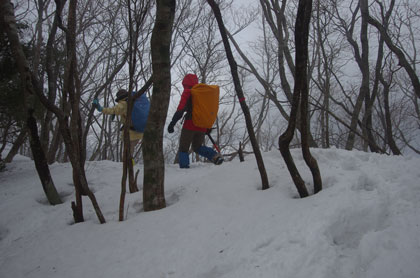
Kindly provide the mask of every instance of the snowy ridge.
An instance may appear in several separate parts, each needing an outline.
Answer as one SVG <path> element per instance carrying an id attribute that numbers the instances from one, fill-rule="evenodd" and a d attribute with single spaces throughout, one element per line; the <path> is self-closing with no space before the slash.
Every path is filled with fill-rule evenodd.
<path id="1" fill-rule="evenodd" d="M 87 277 L 202 278 L 225 277 L 303 278 L 374 277 L 388 278 L 402 277 L 413 278 L 420 277 L 420 157 L 397 157 L 353 151 L 313 149 L 313 155 L 317 158 L 325 188 L 318 194 L 300 200 L 286 167 L 278 151 L 263 154 L 271 188 L 261 191 L 259 172 L 253 156 L 247 156 L 245 162 L 234 161 L 218 166 L 205 163 L 192 164 L 192 169 L 180 169 L 175 165 L 167 165 L 165 186 L 167 209 L 146 213 L 142 211 L 142 192 L 126 195 L 126 222 L 118 222 L 118 207 L 122 164 L 109 161 L 89 162 L 86 167 L 89 183 L 107 220 L 105 225 L 99 224 L 88 199 L 84 199 L 85 223 L 73 225 L 70 203 L 74 198 L 70 164 L 57 164 L 50 166 L 54 181 L 65 203 L 55 207 L 48 206 L 32 161 L 20 156 L 0 176 L 0 277 L 61 277 Z M 294 150 L 292 155 L 311 191 L 312 178 L 299 150 Z"/>

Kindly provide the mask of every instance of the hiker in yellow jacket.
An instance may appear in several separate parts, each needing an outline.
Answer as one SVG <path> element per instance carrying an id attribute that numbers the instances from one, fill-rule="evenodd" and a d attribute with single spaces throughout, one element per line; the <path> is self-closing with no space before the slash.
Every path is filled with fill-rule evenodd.
<path id="1" fill-rule="evenodd" d="M 116 106 L 107 108 L 108 107 L 102 107 L 96 98 L 93 102 L 93 106 L 100 112 L 110 115 L 117 115 L 121 117 L 121 122 L 124 124 L 126 120 L 127 110 L 127 105 L 128 91 L 122 89 L 117 92 L 116 96 L 116 100 L 117 104 Z M 129 132 L 130 144 L 130 152 L 133 156 L 134 149 L 137 144 L 143 137 L 143 133 L 130 128 Z"/>

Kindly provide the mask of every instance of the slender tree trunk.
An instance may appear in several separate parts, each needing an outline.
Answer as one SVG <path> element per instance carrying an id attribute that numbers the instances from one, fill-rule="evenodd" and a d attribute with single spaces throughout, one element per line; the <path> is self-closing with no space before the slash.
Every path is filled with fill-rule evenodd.
<path id="1" fill-rule="evenodd" d="M 300 174 L 297 168 L 290 151 L 290 142 L 292 141 L 296 127 L 297 116 L 301 94 L 301 92 L 306 85 L 303 84 L 306 82 L 297 82 L 296 81 L 291 103 L 292 105 L 289 120 L 288 126 L 286 130 L 279 138 L 279 148 L 288 169 L 291 175 L 293 181 L 296 187 L 301 198 L 307 197 L 309 194 L 306 187 L 305 183 Z M 296 71 L 296 75 L 295 79 L 300 78 L 303 70 L 305 76 L 307 69 L 305 64 L 303 69 L 300 63 Z M 298 17 L 302 16 L 302 12 L 299 8 L 298 13 Z M 301 0 L 299 2 L 299 7 L 300 9 L 302 0 Z M 296 53 L 296 58 L 297 58 L 300 53 Z M 300 80 L 308 80 L 304 78 Z M 296 21 L 299 19 L 297 17 Z"/>
<path id="2" fill-rule="evenodd" d="M 402 154 L 397 145 L 394 139 L 393 134 L 393 130 L 391 116 L 389 101 L 390 85 L 390 84 L 385 81 L 383 77 L 381 77 L 381 84 L 382 82 L 384 88 L 383 90 L 384 98 L 385 120 L 385 124 L 386 140 L 391 150 L 394 155 L 402 155 Z"/>
<path id="3" fill-rule="evenodd" d="M 69 9 L 69 29 L 63 28 L 67 36 L 68 63 L 65 70 L 65 82 L 63 90 L 64 99 L 67 101 L 69 96 L 71 100 L 71 104 L 67 102 L 63 110 L 50 103 L 44 95 L 36 77 L 30 70 L 25 56 L 18 38 L 15 19 L 13 12 L 13 7 L 10 1 L 2 1 L 0 11 L 7 12 L 5 17 L 3 12 L 1 19 L 8 23 L 6 29 L 14 51 L 14 55 L 19 69 L 21 73 L 25 90 L 29 92 L 30 99 L 24 100 L 31 103 L 36 94 L 44 105 L 56 115 L 59 122 L 60 131 L 66 146 L 66 152 L 69 156 L 73 169 L 73 177 L 76 190 L 76 197 L 77 205 L 73 206 L 75 215 L 78 215 L 76 221 L 82 219 L 81 194 L 82 189 L 88 195 L 91 200 L 100 222 L 104 224 L 105 220 L 100 210 L 95 197 L 88 187 L 86 178 L 83 167 L 84 159 L 84 154 L 80 148 L 81 122 L 77 111 L 80 98 L 80 94 L 69 94 L 69 92 L 74 92 L 77 84 L 74 79 L 76 63 L 75 48 L 75 26 L 77 1 L 73 0 L 70 4 Z M 57 10 L 56 17 L 59 17 L 63 6 L 63 2 L 56 0 Z M 77 113 L 72 118 L 70 127 L 68 126 L 70 111 Z"/>
<path id="4" fill-rule="evenodd" d="M 360 65 L 362 73 L 362 80 L 361 93 L 364 97 L 365 109 L 365 113 L 363 121 L 363 126 L 366 136 L 368 139 L 367 144 L 369 145 L 371 152 L 381 152 L 375 141 L 372 131 L 372 108 L 375 100 L 374 91 L 371 97 L 370 84 L 370 78 L 369 55 L 368 23 L 367 18 L 369 13 L 368 10 L 368 0 L 360 0 L 360 8 L 362 16 L 361 40 L 362 48 L 362 60 Z"/>
<path id="5" fill-rule="evenodd" d="M 321 0 L 317 0 L 316 5 L 316 34 L 318 39 L 319 55 L 320 55 L 318 69 L 318 79 L 320 83 L 320 89 L 323 95 L 323 103 L 322 105 L 323 109 L 320 113 L 321 121 L 321 144 L 323 148 L 330 148 L 329 128 L 330 122 L 328 113 L 330 106 L 331 77 L 331 73 L 332 69 L 330 59 L 334 59 L 328 56 L 325 46 L 323 42 L 327 35 L 323 35 L 323 26 L 321 26 Z"/>
<path id="6" fill-rule="evenodd" d="M 36 26 L 36 33 L 37 35 L 34 52 L 33 67 L 34 72 L 41 84 L 43 84 L 43 72 L 40 68 L 41 62 L 41 48 L 44 44 L 43 39 L 43 15 L 46 4 L 44 0 L 37 0 L 37 14 L 38 20 Z M 52 118 L 52 113 L 48 110 L 45 111 L 45 116 L 43 121 L 41 121 L 40 138 L 41 144 L 46 153 L 48 152 L 49 142 L 50 123 Z"/>
<path id="7" fill-rule="evenodd" d="M 316 159 L 311 155 L 309 143 L 309 133 L 310 131 L 308 113 L 309 96 L 308 77 L 308 46 L 309 30 L 312 7 L 312 0 L 308 0 L 304 1 L 300 0 L 299 3 L 295 29 L 296 59 L 296 80 L 305 80 L 305 82 L 299 82 L 301 87 L 299 88 L 301 96 L 300 109 L 301 107 L 301 124 L 302 146 L 303 157 L 307 165 L 310 169 L 313 177 L 314 189 L 314 193 L 317 193 L 322 190 L 322 181 L 320 171 Z"/>
<path id="8" fill-rule="evenodd" d="M 13 5 L 7 0 L 2 0 L 0 8 L 1 12 L 1 16 L 0 21 L 8 37 L 20 76 L 23 85 L 24 95 L 23 101 L 26 112 L 26 123 L 29 131 L 31 147 L 36 168 L 40 179 L 49 202 L 54 205 L 61 203 L 61 201 L 53 182 L 45 156 L 45 154 L 40 142 L 35 118 L 33 118 L 33 102 L 35 97 L 35 88 L 33 87 L 32 80 L 33 77 L 31 72 L 21 45 L 19 40 L 16 22 L 14 14 Z"/>
<path id="9" fill-rule="evenodd" d="M 242 142 L 239 142 L 239 146 L 238 153 L 240 162 L 244 162 L 245 161 L 244 158 L 242 146 Z"/>
<path id="10" fill-rule="evenodd" d="M 129 130 L 132 125 L 132 121 L 131 117 L 132 113 L 134 99 L 131 93 L 133 91 L 134 79 L 135 68 L 136 64 L 138 39 L 139 33 L 139 22 L 133 19 L 133 12 L 131 8 L 131 1 L 127 1 L 128 14 L 129 24 L 129 45 L 128 54 L 129 82 L 128 91 L 129 93 L 127 101 L 127 112 L 125 125 L 124 132 L 123 161 L 123 171 L 127 171 L 123 175 L 123 180 L 121 196 L 123 191 L 125 192 L 126 180 L 126 176 L 128 173 L 129 187 L 129 192 L 132 193 L 139 191 L 137 185 L 137 183 L 134 179 L 133 165 L 132 161 L 133 161 L 132 155 L 130 151 L 130 145 Z M 120 213 L 120 221 L 123 220 Z"/>
<path id="11" fill-rule="evenodd" d="M 6 123 L 6 121 L 5 120 L 2 124 L 2 134 L 0 150 L 0 160 L 2 160 L 1 158 L 2 154 L 6 147 L 8 140 L 9 131 L 13 124 L 13 120 L 9 118 Z"/>
<path id="12" fill-rule="evenodd" d="M 420 99 L 420 80 L 414 68 L 410 64 L 405 56 L 403 51 L 399 48 L 396 45 L 388 34 L 387 28 L 375 19 L 368 15 L 367 16 L 367 20 L 369 24 L 373 26 L 379 31 L 381 35 L 388 47 L 397 57 L 399 61 L 399 65 L 404 68 L 408 75 L 412 83 L 415 95 Z M 391 0 L 387 13 L 390 13 L 393 9 L 395 4 L 395 0 Z"/>
<path id="13" fill-rule="evenodd" d="M 90 199 L 101 224 L 106 222 L 100 209 L 95 196 L 91 190 L 89 189 L 84 168 L 85 156 L 84 145 L 82 141 L 83 134 L 81 121 L 79 104 L 80 100 L 80 82 L 77 73 L 76 35 L 76 22 L 77 0 L 70 0 L 69 4 L 68 25 L 66 31 L 67 59 L 63 90 L 64 95 L 68 97 L 68 101 L 65 105 L 64 111 L 71 112 L 70 126 L 66 128 L 66 136 L 63 135 L 63 139 L 65 140 L 70 160 L 72 164 L 74 181 L 76 189 L 76 210 L 74 210 L 75 215 L 82 210 L 81 195 L 87 195 Z M 63 120 L 60 124 L 64 128 L 68 121 L 65 116 Z M 80 219 L 75 219 L 76 222 Z"/>
<path id="14" fill-rule="evenodd" d="M 165 167 L 163 151 L 163 134 L 169 103 L 171 86 L 170 61 L 170 50 L 172 31 L 176 5 L 175 0 L 157 0 L 156 18 L 151 40 L 153 79 L 153 91 L 150 109 L 143 142 L 144 173 L 143 194 L 143 206 L 145 211 L 157 210 L 166 207 L 164 191 L 164 175 Z"/>
<path id="15" fill-rule="evenodd" d="M 4 160 L 7 164 L 8 163 L 12 162 L 13 159 L 16 154 L 18 153 L 19 149 L 25 141 L 27 139 L 28 129 L 25 127 L 23 127 L 20 132 L 12 147 Z"/>
<path id="16" fill-rule="evenodd" d="M 230 66 L 235 88 L 236 93 L 238 97 L 245 119 L 248 132 L 253 150 L 255 155 L 261 178 L 262 185 L 262 189 L 264 190 L 269 188 L 269 183 L 263 159 L 258 144 L 256 136 L 254 131 L 251 117 L 249 109 L 246 103 L 244 94 L 241 86 L 237 68 L 237 65 L 232 53 L 227 34 L 219 7 L 214 0 L 207 0 L 207 2 L 211 7 L 218 23 L 219 28 L 225 49 L 228 61 Z"/>
<path id="17" fill-rule="evenodd" d="M 290 152 L 290 143 L 293 137 L 296 126 L 298 110 L 300 102 L 301 116 L 302 150 L 305 161 L 312 173 L 315 193 L 319 192 L 322 188 L 322 181 L 319 169 L 316 160 L 310 155 L 308 140 L 309 127 L 307 124 L 308 102 L 308 95 L 309 91 L 307 78 L 308 64 L 308 46 L 309 26 L 311 15 L 312 5 L 312 1 L 299 0 L 299 3 L 295 29 L 296 60 L 295 67 L 296 65 L 295 79 L 303 82 L 296 82 L 293 95 L 289 124 L 285 132 L 280 136 L 279 141 L 280 150 L 301 198 L 305 197 L 309 195 L 304 182 L 295 164 Z"/>
<path id="18" fill-rule="evenodd" d="M 38 133 L 38 129 L 36 121 L 32 114 L 33 112 L 31 109 L 29 112 L 29 116 L 27 120 L 27 125 L 30 132 L 30 142 L 31 148 L 35 163 L 36 168 L 40 178 L 43 189 L 45 193 L 50 204 L 53 205 L 61 204 L 62 202 L 53 182 L 49 169 L 46 157 L 39 138 Z"/>
<path id="19" fill-rule="evenodd" d="M 364 16 L 363 18 L 362 16 L 361 33 L 360 37 L 362 46 L 362 51 L 361 55 L 357 43 L 353 39 L 350 34 L 347 34 L 348 39 L 353 47 L 355 54 L 357 63 L 362 74 L 362 80 L 358 95 L 352 115 L 349 134 L 346 143 L 345 150 L 352 150 L 354 146 L 356 137 L 354 130 L 356 130 L 358 125 L 360 115 L 366 95 L 369 94 L 369 74 L 368 45 L 367 36 L 368 26 Z M 361 2 L 360 0 L 358 7 L 360 10 Z"/>
<path id="20" fill-rule="evenodd" d="M 123 173 L 121 181 L 121 191 L 120 195 L 119 214 L 119 221 L 123 221 L 124 219 L 125 196 L 126 192 L 126 186 L 127 178 L 130 173 L 128 168 L 131 161 L 127 161 L 127 156 L 131 157 L 129 146 L 129 142 L 125 139 L 123 154 Z M 152 78 L 150 78 L 145 84 L 132 98 L 135 99 L 146 92 L 152 84 Z M 130 193 L 136 192 L 138 191 L 137 186 L 137 179 L 139 171 L 138 169 L 134 178 L 133 176 L 133 181 L 129 181 L 131 184 L 136 186 L 137 191 L 131 191 L 132 189 L 130 188 Z M 127 137 L 128 135 L 128 129 L 127 131 Z M 131 169 L 132 167 L 134 165 L 131 165 Z M 131 115 L 131 113 L 127 115 Z M 162 151 L 163 154 L 163 148 Z M 126 124 L 127 126 L 127 121 Z"/>
<path id="21" fill-rule="evenodd" d="M 45 66 L 47 78 L 48 94 L 48 101 L 55 104 L 57 92 L 57 85 L 58 73 L 60 70 L 60 63 L 56 61 L 55 48 L 54 49 L 56 35 L 58 27 L 58 17 L 54 16 L 53 22 L 50 31 L 46 46 L 45 62 Z M 59 132 L 59 128 L 57 124 L 56 124 L 53 132 L 53 136 L 48 151 L 47 160 L 50 165 L 56 161 L 56 155 L 61 139 Z M 49 134 L 53 127 L 52 120 L 53 116 L 53 112 L 50 110 L 48 108 L 44 120 L 44 128 L 41 135 L 42 140 L 46 146 L 48 146 L 49 140 Z"/>
<path id="22" fill-rule="evenodd" d="M 53 129 L 54 129 L 53 135 L 47 157 L 47 161 L 50 165 L 56 161 L 57 153 L 58 150 L 60 145 L 62 142 L 61 134 L 60 134 L 58 125 L 56 125 L 55 128 L 50 128 Z"/>

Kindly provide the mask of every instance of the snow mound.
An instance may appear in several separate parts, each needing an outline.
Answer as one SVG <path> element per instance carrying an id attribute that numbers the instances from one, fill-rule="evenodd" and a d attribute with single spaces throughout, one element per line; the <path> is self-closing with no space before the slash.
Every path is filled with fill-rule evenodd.
<path id="1" fill-rule="evenodd" d="M 32 161 L 23 157 L 16 158 L 0 176 L 0 277 L 58 277 L 62 278 L 79 277 L 114 278 L 119 277 L 170 278 L 231 278 L 236 277 L 335 278 L 339 277 L 370 278 L 420 277 L 420 173 L 418 169 L 420 157 L 398 157 L 333 149 L 313 149 L 313 153 L 320 167 L 324 189 L 319 193 L 304 199 L 299 198 L 279 151 L 263 154 L 271 189 L 262 191 L 258 169 L 254 156 L 247 156 L 245 162 L 233 161 L 217 166 L 206 163 L 194 163 L 190 169 L 180 169 L 175 165 L 166 165 L 165 186 L 167 209 L 145 213 L 142 208 L 142 191 L 126 196 L 126 221 L 118 223 L 118 212 L 122 164 L 108 161 L 88 162 L 86 168 L 89 184 L 95 194 L 107 222 L 101 226 L 88 199 L 84 198 L 85 222 L 74 226 L 70 204 L 74 199 L 71 165 L 57 163 L 51 166 L 52 177 L 65 204 L 52 207 L 48 205 Z M 313 191 L 312 178 L 299 150 L 293 150 L 292 154 L 309 190 Z M 142 181 L 142 168 L 138 180 Z"/>

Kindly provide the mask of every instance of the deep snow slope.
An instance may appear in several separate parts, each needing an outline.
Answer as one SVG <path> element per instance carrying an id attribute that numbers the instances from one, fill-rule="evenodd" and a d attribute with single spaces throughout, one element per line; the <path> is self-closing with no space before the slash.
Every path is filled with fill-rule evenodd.
<path id="1" fill-rule="evenodd" d="M 88 199 L 84 197 L 85 223 L 73 224 L 70 202 L 75 199 L 70 165 L 57 163 L 51 166 L 54 181 L 65 203 L 54 207 L 48 205 L 32 162 L 24 157 L 17 157 L 0 176 L 0 278 L 39 277 L 88 277 L 201 278 L 226 277 L 303 278 L 376 277 L 385 278 L 420 277 L 420 159 L 416 157 L 395 157 L 353 151 L 312 149 L 320 167 L 324 185 L 323 191 L 304 199 L 299 198 L 283 160 L 278 151 L 263 154 L 271 186 L 269 190 L 261 191 L 259 173 L 253 156 L 247 156 L 245 162 L 233 161 L 217 166 L 206 163 L 194 163 L 190 169 L 180 169 L 175 165 L 166 165 L 165 187 L 167 208 L 147 213 L 142 211 L 142 192 L 126 195 L 126 221 L 118 223 L 118 212 L 122 164 L 108 161 L 91 162 L 85 165 L 89 181 L 107 221 L 103 226 L 99 224 Z M 294 150 L 293 155 L 302 175 L 312 191 L 312 179 L 299 150 Z"/>

